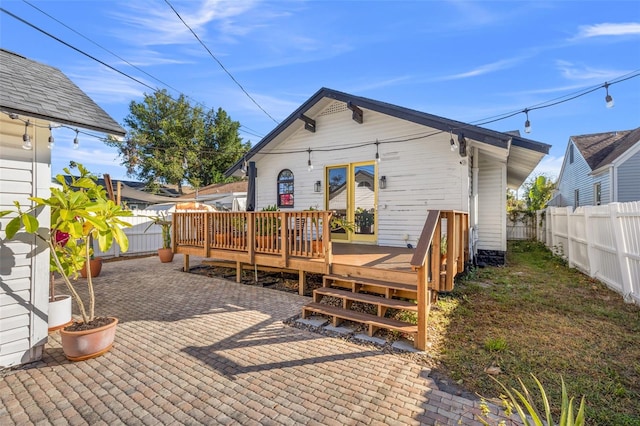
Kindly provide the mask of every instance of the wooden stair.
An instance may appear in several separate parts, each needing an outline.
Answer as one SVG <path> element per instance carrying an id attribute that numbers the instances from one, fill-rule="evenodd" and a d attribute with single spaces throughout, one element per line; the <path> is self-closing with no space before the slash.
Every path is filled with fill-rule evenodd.
<path id="1" fill-rule="evenodd" d="M 302 317 L 306 318 L 312 313 L 324 315 L 331 318 L 333 326 L 337 326 L 344 320 L 360 323 L 367 326 L 368 335 L 372 336 L 379 329 L 388 329 L 416 336 L 418 329 L 417 325 L 385 317 L 388 308 L 414 312 L 419 311 L 416 303 L 410 301 L 398 299 L 397 297 L 417 299 L 417 289 L 415 285 L 337 275 L 324 275 L 323 280 L 323 287 L 313 290 L 313 302 L 304 306 L 302 310 Z M 377 307 L 377 315 L 355 311 L 351 309 L 353 302 L 358 302 L 372 305 Z M 321 303 L 325 295 L 342 300 L 342 307 L 337 307 Z"/>

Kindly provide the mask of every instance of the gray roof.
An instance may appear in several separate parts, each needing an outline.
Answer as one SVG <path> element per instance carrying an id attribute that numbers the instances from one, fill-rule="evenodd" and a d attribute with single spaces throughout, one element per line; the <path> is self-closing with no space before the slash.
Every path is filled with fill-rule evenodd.
<path id="1" fill-rule="evenodd" d="M 258 153 L 268 144 L 295 124 L 302 126 L 300 118 L 303 114 L 308 114 L 312 117 L 317 112 L 316 104 L 320 104 L 323 99 L 350 102 L 357 106 L 423 125 L 446 132 L 452 131 L 454 135 L 463 135 L 469 138 L 491 145 L 507 149 L 511 140 L 511 145 L 528 151 L 533 151 L 543 155 L 549 153 L 550 145 L 521 137 L 517 134 L 500 132 L 449 119 L 407 108 L 326 88 L 322 88 L 284 120 L 249 151 L 246 156 L 231 167 L 225 172 L 225 176 L 230 176 L 241 168 L 242 164 Z M 516 181 L 526 178 L 530 171 L 514 180 L 515 186 L 519 186 Z M 539 159 L 534 162 L 538 164 Z"/>
<path id="2" fill-rule="evenodd" d="M 87 95 L 58 69 L 26 58 L 10 51 L 0 49 L 0 111 L 32 117 L 120 136 L 125 136 L 125 130 Z"/>
<path id="3" fill-rule="evenodd" d="M 640 127 L 633 130 L 618 131 L 601 133 L 572 136 L 571 139 L 580 152 L 592 171 L 610 164 L 623 154 L 640 140 Z"/>

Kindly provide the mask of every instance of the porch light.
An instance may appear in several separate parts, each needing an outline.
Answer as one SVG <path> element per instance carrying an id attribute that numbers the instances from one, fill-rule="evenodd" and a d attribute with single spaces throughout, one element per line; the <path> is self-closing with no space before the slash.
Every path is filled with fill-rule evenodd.
<path id="1" fill-rule="evenodd" d="M 614 100 L 613 98 L 608 92 L 609 83 L 605 82 L 604 86 L 606 91 L 606 98 L 605 96 L 606 106 L 607 108 L 611 108 L 614 107 Z"/>
<path id="2" fill-rule="evenodd" d="M 31 150 L 32 148 L 31 139 L 27 132 L 30 122 L 27 120 L 25 123 L 25 131 L 23 135 L 23 143 L 22 148 L 26 150 Z"/>
<path id="3" fill-rule="evenodd" d="M 321 192 L 321 181 L 319 180 L 314 183 L 314 192 L 318 193 Z"/>
<path id="4" fill-rule="evenodd" d="M 386 177 L 387 176 L 381 176 L 379 180 L 379 188 L 382 189 L 386 189 L 387 182 Z"/>

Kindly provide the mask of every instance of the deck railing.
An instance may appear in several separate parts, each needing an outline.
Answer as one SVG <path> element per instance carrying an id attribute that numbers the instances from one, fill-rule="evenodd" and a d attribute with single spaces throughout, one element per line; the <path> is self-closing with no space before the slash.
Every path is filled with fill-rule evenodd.
<path id="1" fill-rule="evenodd" d="M 431 303 L 437 296 L 438 292 L 453 290 L 454 277 L 464 270 L 465 262 L 469 260 L 468 241 L 468 236 L 469 225 L 467 212 L 429 210 L 416 250 L 411 261 L 411 266 L 417 273 L 418 334 L 416 338 L 415 347 L 425 351 L 427 335 L 427 320 Z M 446 248 L 442 246 L 446 243 Z"/>
<path id="2" fill-rule="evenodd" d="M 213 250 L 234 250 L 248 253 L 251 257 L 256 253 L 313 258 L 326 258 L 330 253 L 331 243 L 330 228 L 324 225 L 330 223 L 332 211 L 301 211 L 281 212 L 261 211 L 259 212 L 191 212 L 185 213 L 177 212 L 173 213 L 173 252 L 182 252 L 210 257 Z"/>

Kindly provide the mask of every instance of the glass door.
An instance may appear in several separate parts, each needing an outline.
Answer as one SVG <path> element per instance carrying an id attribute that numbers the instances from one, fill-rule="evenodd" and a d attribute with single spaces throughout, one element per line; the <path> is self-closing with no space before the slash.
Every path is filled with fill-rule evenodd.
<path id="1" fill-rule="evenodd" d="M 376 242 L 376 178 L 375 163 L 369 162 L 367 163 L 354 163 L 347 165 L 327 167 L 327 209 L 333 211 L 333 218 L 343 219 L 353 224 L 353 231 L 342 229 L 337 229 L 332 232 L 332 240 L 362 242 Z"/>

